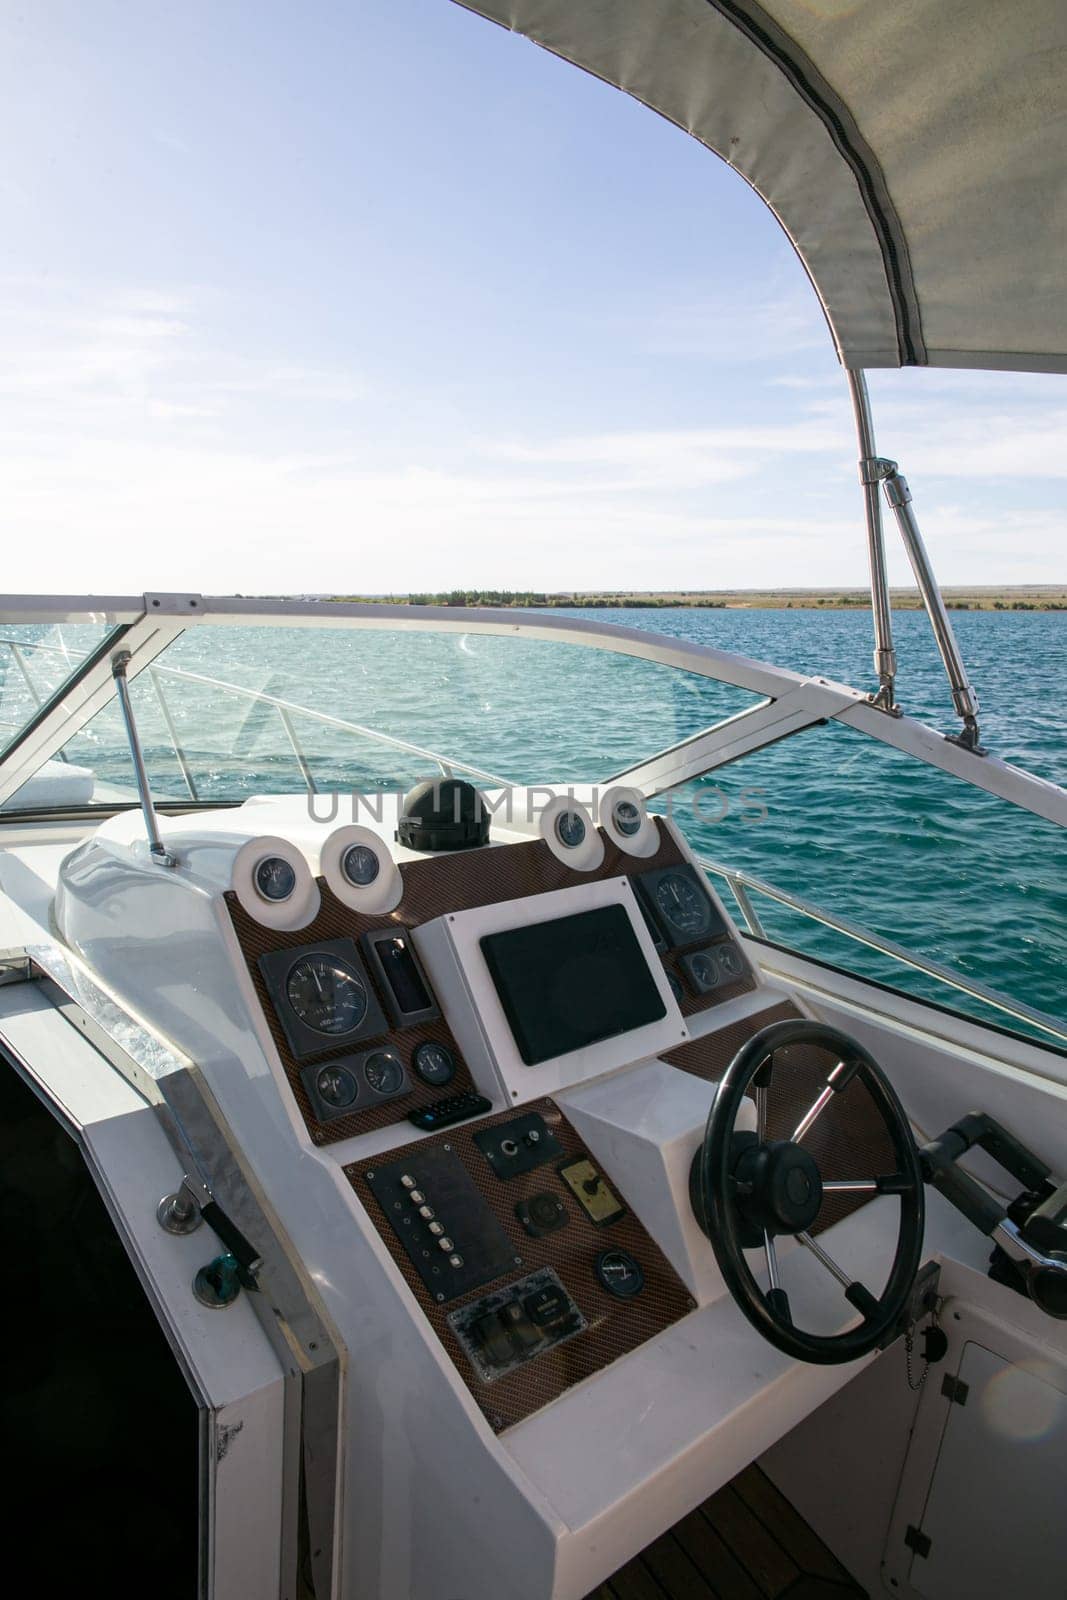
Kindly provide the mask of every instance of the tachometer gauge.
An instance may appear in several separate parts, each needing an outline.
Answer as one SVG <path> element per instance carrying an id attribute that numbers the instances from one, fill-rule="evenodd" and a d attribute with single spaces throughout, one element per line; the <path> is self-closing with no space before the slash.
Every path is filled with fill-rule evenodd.
<path id="1" fill-rule="evenodd" d="M 645 872 L 630 879 L 644 907 L 649 910 L 670 947 L 676 950 L 704 942 L 727 930 L 726 924 L 709 889 L 696 868 L 688 863 L 682 863 Z"/>
<path id="2" fill-rule="evenodd" d="M 655 890 L 656 903 L 661 914 L 671 929 L 687 942 L 703 935 L 710 919 L 710 906 L 707 898 L 689 878 L 678 872 L 667 872 L 660 878 Z"/>
<path id="3" fill-rule="evenodd" d="M 324 954 L 313 954 L 298 960 L 290 970 L 286 982 L 286 996 L 297 1018 L 306 1026 L 319 1033 L 333 1037 L 345 1035 L 358 1029 L 368 1011 L 368 996 L 365 984 L 355 970 L 337 957 Z"/>
<path id="4" fill-rule="evenodd" d="M 395 1053 L 388 1050 L 379 1050 L 373 1052 L 366 1057 L 363 1064 L 363 1075 L 368 1085 L 375 1094 L 382 1096 L 394 1095 L 403 1085 L 405 1080 L 403 1064 Z"/>
<path id="5" fill-rule="evenodd" d="M 253 880 L 256 892 L 266 901 L 276 903 L 287 900 L 296 887 L 296 873 L 292 865 L 280 856 L 266 856 L 256 864 L 253 875 Z"/>

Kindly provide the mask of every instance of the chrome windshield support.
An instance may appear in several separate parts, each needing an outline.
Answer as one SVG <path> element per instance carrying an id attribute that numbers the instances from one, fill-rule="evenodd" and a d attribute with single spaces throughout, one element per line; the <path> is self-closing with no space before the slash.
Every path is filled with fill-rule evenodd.
<path id="1" fill-rule="evenodd" d="M 133 763 L 139 798 L 152 859 L 163 867 L 174 868 L 178 861 L 166 848 L 161 838 L 133 710 L 127 679 L 127 671 L 131 658 L 130 651 L 119 651 L 112 659 L 112 672 Z"/>
<path id="2" fill-rule="evenodd" d="M 895 461 L 879 458 L 870 464 L 882 482 L 886 498 L 896 517 L 902 538 L 935 638 L 949 682 L 955 709 L 965 726 L 953 741 L 975 754 L 982 754 L 977 717 L 979 701 L 971 683 L 914 514 L 911 492 Z"/>
<path id="3" fill-rule="evenodd" d="M 879 690 L 871 697 L 874 704 L 889 712 L 895 712 L 895 680 L 897 665 L 892 632 L 892 618 L 886 565 L 879 484 L 872 417 L 866 379 L 862 370 L 848 370 L 847 374 L 859 446 L 859 472 L 864 494 L 875 644 L 874 664 L 879 680 Z"/>

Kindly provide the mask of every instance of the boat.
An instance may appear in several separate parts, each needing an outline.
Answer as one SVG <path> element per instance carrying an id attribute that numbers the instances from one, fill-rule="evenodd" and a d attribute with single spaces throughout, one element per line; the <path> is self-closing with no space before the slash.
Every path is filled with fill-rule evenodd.
<path id="1" fill-rule="evenodd" d="M 686 809 L 719 775 L 796 741 L 837 738 L 975 797 L 1006 852 L 1020 817 L 1062 865 L 1067 792 L 993 749 L 899 464 L 877 453 L 865 371 L 910 365 L 1055 372 L 1067 367 L 1067 310 L 1058 224 L 1067 14 L 1056 1 L 889 6 L 726 0 L 468 0 L 473 9 L 642 101 L 725 158 L 774 210 L 818 292 L 853 401 L 871 579 L 875 682 L 857 688 L 654 632 L 545 611 L 174 595 L 6 597 L 0 607 L 0 1201 L 7 1282 L 3 1412 L 8 1449 L 9 1579 L 35 1591 L 230 1600 L 598 1600 L 887 1594 L 933 1600 L 1054 1599 L 1067 1591 L 1062 1487 L 1067 1435 L 1067 1022 L 700 849 Z M 903 705 L 886 571 L 883 501 L 899 526 L 946 671 L 946 727 L 928 726 Z M 776 931 L 773 906 L 886 963 L 890 982 Z M 912 896 L 933 894 L 937 856 Z"/>

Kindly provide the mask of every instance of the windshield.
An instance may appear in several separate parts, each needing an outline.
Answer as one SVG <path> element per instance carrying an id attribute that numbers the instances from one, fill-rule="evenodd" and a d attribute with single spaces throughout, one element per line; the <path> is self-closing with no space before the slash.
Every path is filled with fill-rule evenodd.
<path id="1" fill-rule="evenodd" d="M 249 625 L 198 627 L 180 636 L 131 682 L 131 694 L 152 789 L 157 800 L 240 801 L 252 794 L 402 788 L 447 766 L 487 783 L 593 783 L 760 702 L 760 696 L 675 667 L 574 644 L 478 633 Z M 134 798 L 134 776 L 118 706 L 112 701 L 62 747 L 62 772 L 53 761 L 11 797 L 8 809 L 78 803 L 113 807 Z"/>
<path id="2" fill-rule="evenodd" d="M 47 704 L 60 693 L 83 664 L 118 632 L 111 622 L 85 622 L 65 624 L 6 624 L 0 627 L 0 754 L 10 747 Z"/>

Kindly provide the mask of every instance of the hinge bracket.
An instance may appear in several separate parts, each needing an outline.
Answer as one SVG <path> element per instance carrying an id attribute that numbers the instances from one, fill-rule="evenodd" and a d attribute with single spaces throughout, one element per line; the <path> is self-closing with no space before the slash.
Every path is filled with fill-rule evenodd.
<path id="1" fill-rule="evenodd" d="M 904 1544 L 913 1551 L 916 1556 L 928 1559 L 932 1545 L 931 1539 L 915 1526 L 908 1524 L 904 1537 Z"/>
<path id="2" fill-rule="evenodd" d="M 952 1403 L 965 1406 L 969 1392 L 969 1385 L 956 1378 L 950 1374 L 946 1374 L 943 1378 L 941 1386 L 941 1394 Z"/>

